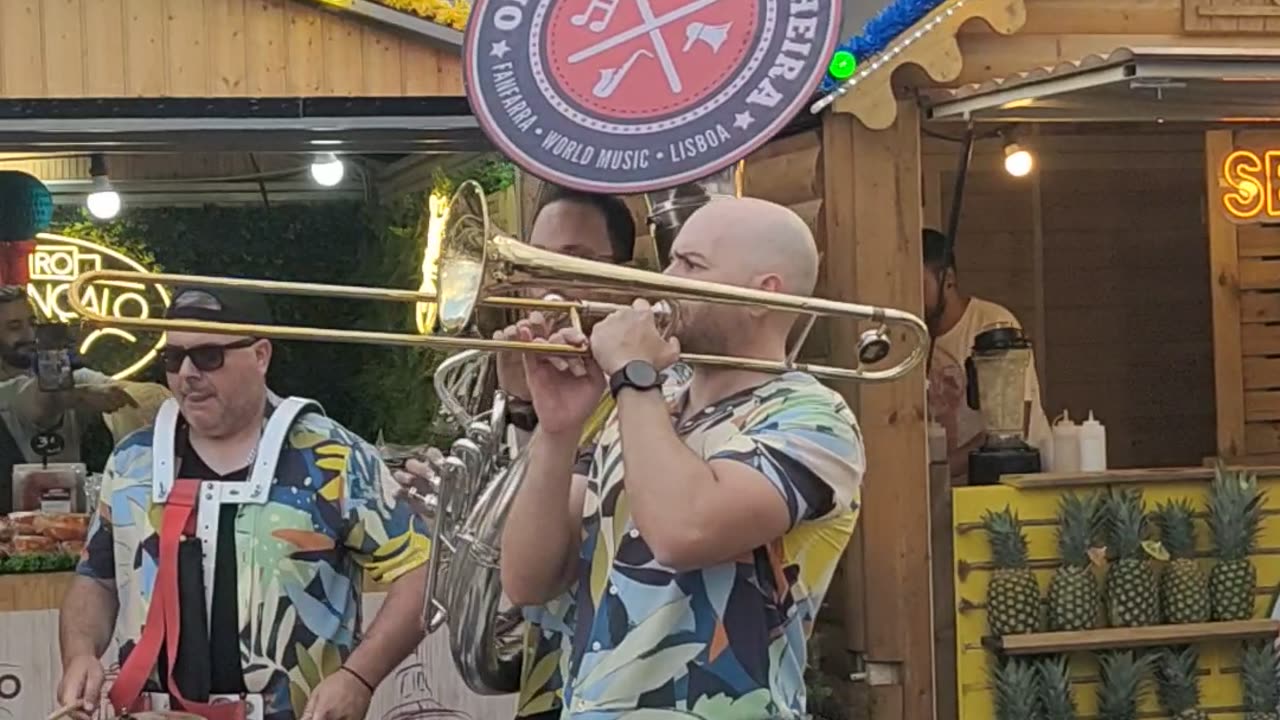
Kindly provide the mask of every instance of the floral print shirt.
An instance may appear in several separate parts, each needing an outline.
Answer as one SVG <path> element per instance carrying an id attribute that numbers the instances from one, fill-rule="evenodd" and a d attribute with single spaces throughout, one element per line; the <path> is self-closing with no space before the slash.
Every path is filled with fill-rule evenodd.
<path id="1" fill-rule="evenodd" d="M 282 451 L 266 504 L 241 506 L 236 514 L 235 545 L 238 574 L 241 657 L 247 691 L 265 696 L 266 720 L 297 720 L 310 694 L 323 678 L 337 671 L 359 640 L 363 573 L 380 582 L 390 582 L 426 563 L 429 539 L 421 519 L 394 499 L 394 480 L 374 448 L 337 423 L 315 412 L 295 418 Z M 163 506 L 152 502 L 152 427 L 126 436 L 107 461 L 100 499 L 77 572 L 91 578 L 114 581 L 121 601 L 115 630 L 121 664 L 139 638 L 152 594 L 157 569 L 158 535 Z"/>
<path id="2" fill-rule="evenodd" d="M 620 435 L 616 413 L 605 426 L 590 457 L 580 568 L 564 663 L 563 716 L 575 720 L 690 720 L 790 720 L 805 717 L 806 642 L 816 615 L 856 523 L 860 483 L 865 463 L 860 431 L 844 399 L 808 375 L 792 372 L 727 398 L 682 420 L 689 374 L 679 372 L 663 386 L 675 427 L 687 446 L 705 460 L 731 460 L 752 466 L 780 493 L 791 515 L 791 529 L 782 537 L 731 562 L 681 573 L 658 563 L 629 515 Z"/>

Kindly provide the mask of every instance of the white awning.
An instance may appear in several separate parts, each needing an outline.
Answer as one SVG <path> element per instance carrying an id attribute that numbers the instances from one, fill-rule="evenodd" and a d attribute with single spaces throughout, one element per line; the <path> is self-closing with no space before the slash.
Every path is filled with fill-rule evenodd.
<path id="1" fill-rule="evenodd" d="M 1055 66 L 1035 68 L 1007 77 L 945 90 L 930 91 L 926 97 L 926 115 L 928 119 L 1002 123 L 1028 122 L 1280 122 L 1280 49 L 1190 48 L 1120 48 L 1106 55 L 1094 55 Z"/>

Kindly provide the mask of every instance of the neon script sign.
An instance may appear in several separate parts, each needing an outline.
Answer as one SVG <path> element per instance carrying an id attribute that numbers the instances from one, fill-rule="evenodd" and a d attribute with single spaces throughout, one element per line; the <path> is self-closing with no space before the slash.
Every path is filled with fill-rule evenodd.
<path id="1" fill-rule="evenodd" d="M 28 258 L 29 279 L 28 293 L 38 318 L 43 321 L 65 323 L 77 321 L 79 317 L 70 308 L 67 297 L 72 281 L 83 273 L 101 269 L 149 272 L 141 264 L 115 250 L 87 241 L 43 232 L 37 236 L 37 246 Z M 119 379 L 128 378 L 146 367 L 157 355 L 164 342 L 164 335 L 155 333 L 135 333 L 115 328 L 95 328 L 81 339 L 79 351 L 88 366 Z M 81 299 L 86 306 L 109 317 L 122 318 L 146 318 L 162 313 L 171 301 L 168 292 L 159 285 L 105 280 L 83 287 Z"/>
<path id="2" fill-rule="evenodd" d="M 1224 161 L 1222 172 L 1222 206 L 1229 216 L 1237 222 L 1271 222 L 1280 221 L 1280 149 L 1257 152 L 1246 150 L 1237 150 L 1229 154 Z"/>

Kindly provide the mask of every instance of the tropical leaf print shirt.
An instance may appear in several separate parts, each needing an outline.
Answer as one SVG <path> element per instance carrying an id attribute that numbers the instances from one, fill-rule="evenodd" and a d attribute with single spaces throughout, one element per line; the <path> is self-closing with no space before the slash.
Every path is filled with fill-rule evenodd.
<path id="1" fill-rule="evenodd" d="M 734 395 L 682 420 L 689 376 L 681 372 L 663 385 L 674 425 L 686 445 L 706 461 L 731 459 L 756 469 L 787 503 L 791 529 L 782 537 L 731 562 L 688 572 L 676 572 L 658 563 L 630 517 L 624 481 L 641 482 L 645 467 L 624 468 L 616 413 L 605 427 L 583 473 L 588 477 L 582 549 L 564 694 L 565 716 L 574 720 L 791 720 L 805 716 L 806 639 L 855 524 L 865 458 L 857 422 L 842 397 L 806 374 L 790 373 Z"/>
<path id="2" fill-rule="evenodd" d="M 427 562 L 429 541 L 422 520 L 394 498 L 394 480 L 374 448 L 337 423 L 317 413 L 299 415 L 289 432 L 266 504 L 241 506 L 235 518 L 235 561 L 238 567 L 240 651 L 247 691 L 264 696 L 267 720 L 297 720 L 312 690 L 343 663 L 359 640 L 363 573 L 380 582 L 390 582 Z M 78 572 L 93 579 L 115 580 L 120 603 L 115 632 L 122 662 L 141 635 L 157 571 L 158 535 L 163 506 L 152 502 L 152 427 L 126 436 L 107 461 L 100 498 Z"/>

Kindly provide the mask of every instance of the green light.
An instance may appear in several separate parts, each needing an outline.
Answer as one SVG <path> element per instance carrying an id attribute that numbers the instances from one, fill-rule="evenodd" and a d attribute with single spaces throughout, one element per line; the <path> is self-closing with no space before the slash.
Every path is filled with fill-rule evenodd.
<path id="1" fill-rule="evenodd" d="M 837 80 L 845 80 L 853 76 L 857 67 L 857 59 L 850 51 L 840 50 L 835 53 L 829 65 L 828 72 L 830 76 Z"/>

